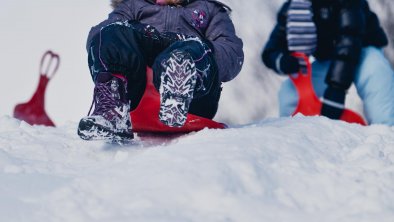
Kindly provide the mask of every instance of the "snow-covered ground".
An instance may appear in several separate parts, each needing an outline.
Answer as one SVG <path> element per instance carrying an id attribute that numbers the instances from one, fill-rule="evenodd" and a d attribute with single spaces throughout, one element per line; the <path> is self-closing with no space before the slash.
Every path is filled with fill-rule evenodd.
<path id="1" fill-rule="evenodd" d="M 0 117 L 0 221 L 27 221 L 31 222 L 54 221 L 195 221 L 230 222 L 247 221 L 332 222 L 369 222 L 373 221 L 392 222 L 394 218 L 394 128 L 380 125 L 365 127 L 333 121 L 320 117 L 305 117 L 269 119 L 250 125 L 245 125 L 223 130 L 205 130 L 168 141 L 140 142 L 146 146 L 139 145 L 119 147 L 99 142 L 84 142 L 76 136 L 76 123 L 70 122 L 58 128 L 31 126 L 10 117 Z"/>

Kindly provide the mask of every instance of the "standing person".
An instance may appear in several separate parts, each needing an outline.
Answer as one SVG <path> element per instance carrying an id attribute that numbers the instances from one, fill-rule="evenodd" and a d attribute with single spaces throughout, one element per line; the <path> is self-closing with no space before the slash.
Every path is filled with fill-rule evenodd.
<path id="1" fill-rule="evenodd" d="M 316 60 L 312 65 L 312 78 L 313 86 L 318 97 L 323 97 L 321 114 L 332 119 L 339 119 L 344 109 L 346 93 L 353 82 L 364 105 L 365 116 L 370 124 L 383 124 L 394 125 L 394 74 L 390 64 L 383 54 L 382 47 L 386 46 L 388 42 L 385 32 L 380 26 L 378 18 L 375 13 L 371 11 L 366 0 L 287 0 L 278 13 L 277 23 L 262 53 L 262 59 L 266 66 L 281 74 L 288 74 L 297 73 L 302 65 L 297 58 L 291 56 L 291 52 L 301 52 L 314 56 Z M 298 102 L 297 94 L 291 80 L 287 79 L 283 83 L 279 92 L 280 116 L 288 116 L 292 114 Z"/>
<path id="2" fill-rule="evenodd" d="M 158 118 L 165 124 L 172 127 L 180 127 L 185 123 L 187 112 L 211 119 L 216 115 L 221 89 L 221 83 L 229 81 L 236 77 L 241 69 L 244 57 L 242 40 L 236 36 L 234 26 L 229 16 L 230 8 L 218 1 L 212 0 L 112 0 L 113 11 L 106 20 L 91 29 L 87 41 L 88 61 L 92 78 L 95 84 L 94 95 L 94 111 L 89 115 L 81 119 L 78 129 L 78 133 L 81 138 L 87 140 L 112 138 L 116 137 L 132 139 L 133 135 L 130 122 L 129 112 L 136 108 L 144 92 L 146 81 L 146 67 L 152 67 L 154 84 L 160 95 L 160 112 Z"/>

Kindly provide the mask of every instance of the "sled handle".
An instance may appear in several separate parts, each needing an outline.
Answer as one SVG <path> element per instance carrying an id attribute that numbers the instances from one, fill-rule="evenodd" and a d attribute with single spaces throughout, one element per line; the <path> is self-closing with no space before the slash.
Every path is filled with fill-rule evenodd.
<path id="1" fill-rule="evenodd" d="M 59 67 L 60 63 L 60 59 L 59 55 L 50 50 L 49 50 L 45 52 L 41 59 L 39 72 L 41 76 L 44 76 L 50 79 L 54 76 Z M 45 67 L 44 65 L 45 63 Z"/>

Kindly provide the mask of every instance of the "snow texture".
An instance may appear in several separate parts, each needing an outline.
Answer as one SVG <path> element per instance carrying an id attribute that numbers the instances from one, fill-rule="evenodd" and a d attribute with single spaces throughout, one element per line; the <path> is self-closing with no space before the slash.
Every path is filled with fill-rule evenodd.
<path id="1" fill-rule="evenodd" d="M 204 130 L 167 141 L 158 139 L 150 143 L 139 138 L 135 145 L 121 147 L 99 142 L 88 142 L 80 140 L 75 133 L 77 124 L 70 122 L 58 128 L 32 126 L 4 115 L 0 120 L 0 221 L 155 221 L 289 221 L 293 222 L 336 221 L 357 222 L 384 221 L 391 222 L 394 218 L 394 128 L 376 124 L 368 127 L 329 120 L 322 117 L 304 117 L 269 119 L 249 125 L 236 126 L 223 130 Z"/>

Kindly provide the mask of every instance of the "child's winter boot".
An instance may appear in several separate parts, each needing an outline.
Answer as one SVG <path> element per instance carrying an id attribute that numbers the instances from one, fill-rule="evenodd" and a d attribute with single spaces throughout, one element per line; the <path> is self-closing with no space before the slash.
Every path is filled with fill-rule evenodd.
<path id="1" fill-rule="evenodd" d="M 121 75 L 116 75 L 109 73 L 99 73 L 96 80 L 96 84 L 94 90 L 94 97 L 91 109 L 92 109 L 94 103 L 94 109 L 93 113 L 81 119 L 78 128 L 78 134 L 82 139 L 89 140 L 113 139 L 114 140 L 133 139 L 133 134 L 131 128 L 131 124 L 129 112 L 130 108 L 128 100 L 126 97 L 127 89 L 127 80 Z"/>

